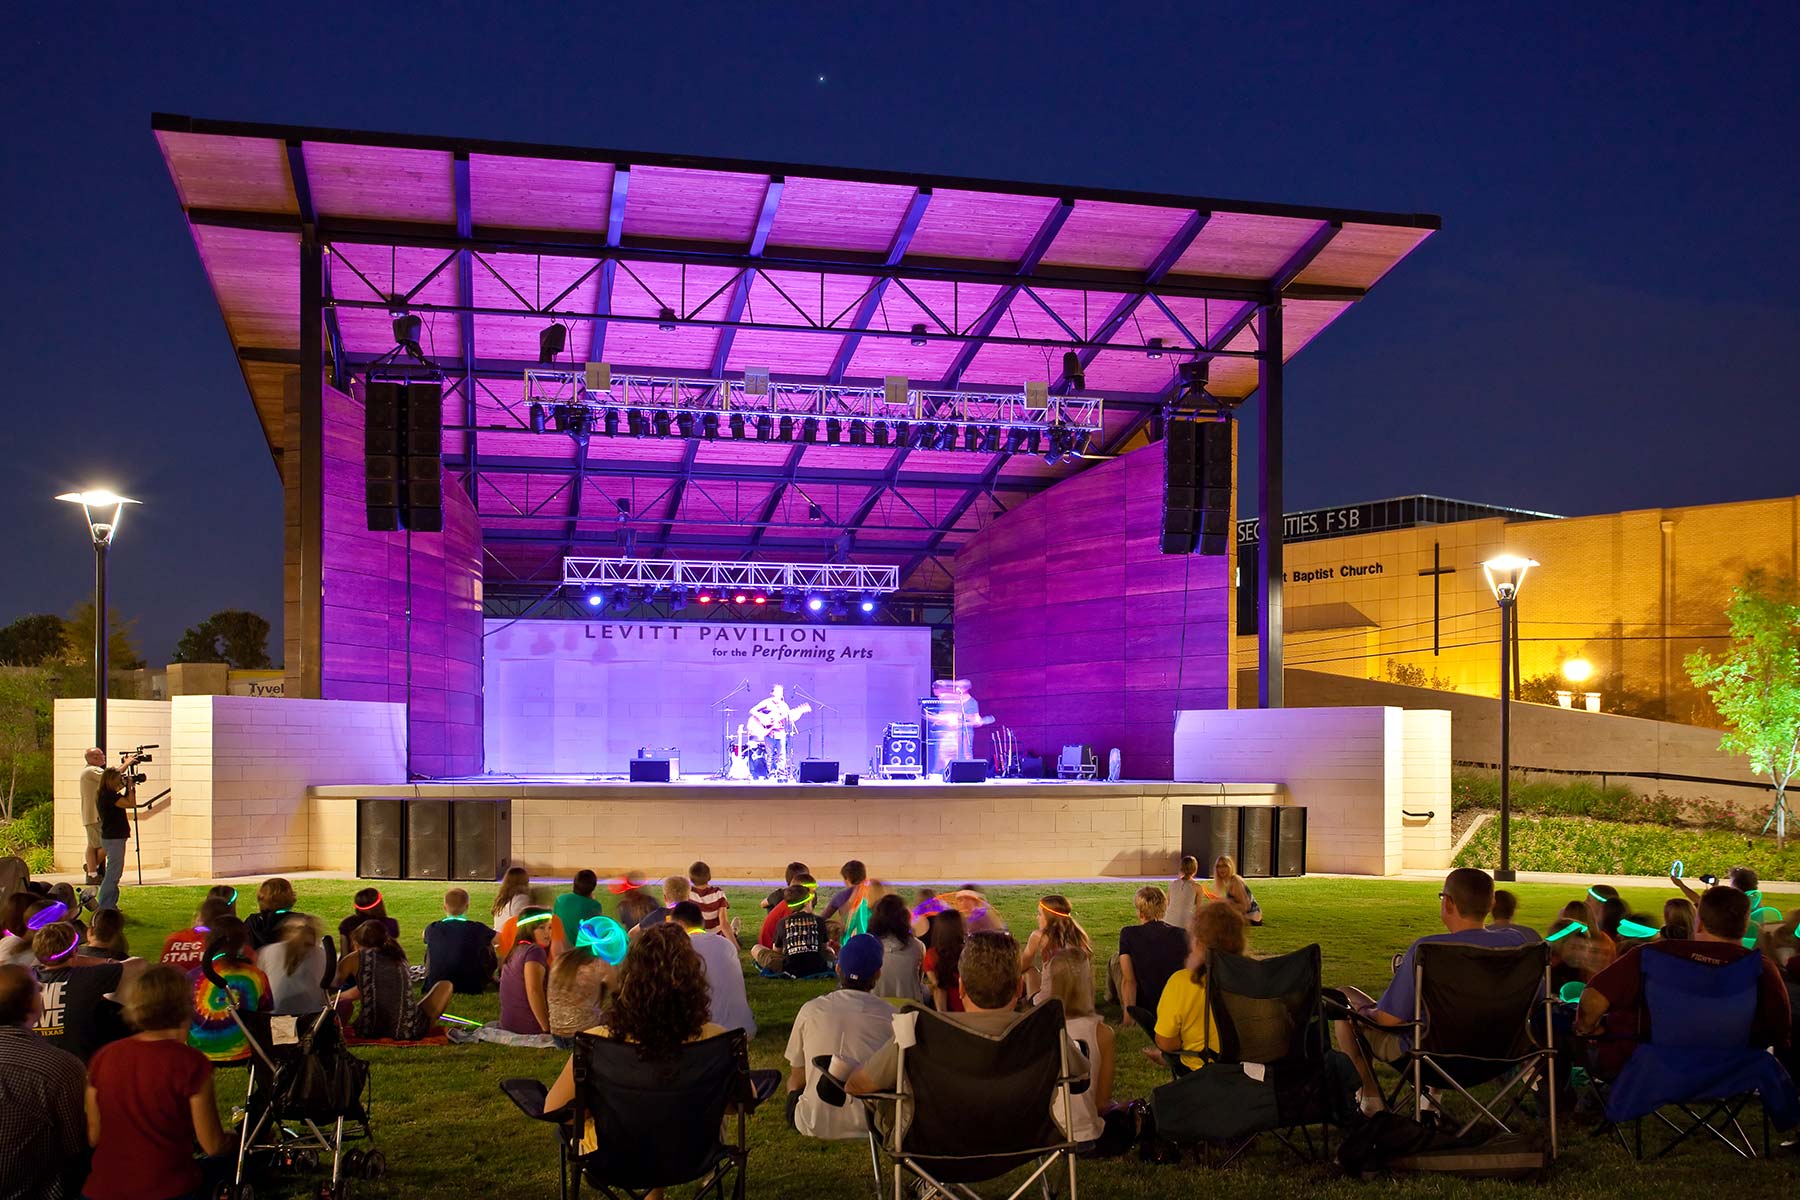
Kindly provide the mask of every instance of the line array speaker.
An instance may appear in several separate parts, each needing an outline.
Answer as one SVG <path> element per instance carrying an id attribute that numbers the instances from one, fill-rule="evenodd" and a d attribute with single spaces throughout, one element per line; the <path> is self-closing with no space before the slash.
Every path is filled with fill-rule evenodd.
<path id="1" fill-rule="evenodd" d="M 1233 424 L 1228 420 L 1180 420 L 1168 421 L 1165 430 L 1165 497 L 1161 543 L 1162 553 L 1222 555 L 1228 552 L 1232 493 L 1235 485 L 1232 466 Z"/>
<path id="2" fill-rule="evenodd" d="M 1186 804 L 1182 805 L 1181 854 L 1198 859 L 1202 877 L 1210 874 L 1212 864 L 1221 854 L 1233 857 L 1239 874 L 1247 878 L 1305 875 L 1307 811 L 1303 806 L 1246 806 Z"/>
<path id="3" fill-rule="evenodd" d="M 442 531 L 442 388 L 437 382 L 370 381 L 364 391 L 365 499 L 368 529 L 381 531 L 412 530 L 418 532 Z"/>
<path id="4" fill-rule="evenodd" d="M 501 877 L 510 864 L 510 801 L 364 798 L 357 803 L 357 875 L 364 878 L 492 881 Z"/>

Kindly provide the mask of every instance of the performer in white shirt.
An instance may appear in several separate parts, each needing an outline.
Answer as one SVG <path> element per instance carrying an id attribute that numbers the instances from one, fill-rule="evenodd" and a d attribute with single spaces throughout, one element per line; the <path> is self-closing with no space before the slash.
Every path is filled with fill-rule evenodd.
<path id="1" fill-rule="evenodd" d="M 790 707 L 785 700 L 783 684 L 774 684 L 769 696 L 750 709 L 746 723 L 746 732 L 752 740 L 770 742 L 772 750 L 769 766 L 771 775 L 779 775 L 787 770 L 789 764 L 788 745 L 796 720 L 811 710 L 810 704 Z"/>

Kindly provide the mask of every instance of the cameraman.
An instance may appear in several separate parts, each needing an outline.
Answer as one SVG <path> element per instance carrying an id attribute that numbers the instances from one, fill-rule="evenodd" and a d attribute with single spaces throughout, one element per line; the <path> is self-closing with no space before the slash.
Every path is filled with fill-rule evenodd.
<path id="1" fill-rule="evenodd" d="M 95 805 L 99 815 L 100 834 L 105 854 L 104 871 L 97 901 L 98 908 L 117 908 L 120 882 L 123 873 L 126 842 L 132 832 L 127 810 L 137 807 L 135 774 L 119 768 L 104 768 Z"/>
<path id="2" fill-rule="evenodd" d="M 85 766 L 79 777 L 82 818 L 86 837 L 84 860 L 85 883 L 91 885 L 99 882 L 103 861 L 102 838 L 97 803 L 105 761 L 105 752 L 98 747 L 91 747 L 84 753 Z"/>

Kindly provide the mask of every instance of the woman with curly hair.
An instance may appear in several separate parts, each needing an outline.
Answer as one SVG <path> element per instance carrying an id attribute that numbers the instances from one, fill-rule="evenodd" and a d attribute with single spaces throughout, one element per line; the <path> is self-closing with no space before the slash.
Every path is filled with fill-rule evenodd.
<path id="1" fill-rule="evenodd" d="M 704 963 L 692 946 L 688 932 L 677 924 L 669 923 L 648 927 L 636 935 L 617 975 L 616 988 L 606 1023 L 587 1030 L 592 1034 L 636 1044 L 643 1059 L 671 1059 L 683 1045 L 725 1033 L 726 1029 L 708 1020 L 712 998 Z M 548 1112 L 564 1107 L 575 1100 L 573 1056 L 546 1095 L 544 1110 Z M 583 1153 L 596 1148 L 591 1123 L 581 1139 Z"/>

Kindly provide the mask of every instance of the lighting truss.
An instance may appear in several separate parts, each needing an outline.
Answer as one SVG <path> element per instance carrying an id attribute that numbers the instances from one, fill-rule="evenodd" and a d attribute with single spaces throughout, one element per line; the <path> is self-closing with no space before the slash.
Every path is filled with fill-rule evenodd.
<path id="1" fill-rule="evenodd" d="M 525 371 L 525 401 L 546 407 L 581 406 L 598 414 L 608 410 L 645 413 L 646 420 L 663 413 L 665 420 L 685 415 L 696 420 L 684 437 L 698 436 L 698 422 L 710 416 L 719 421 L 715 436 L 728 436 L 732 417 L 751 419 L 763 416 L 887 425 L 916 424 L 1047 433 L 1056 430 L 1099 438 L 1103 431 L 1103 401 L 1100 397 L 917 389 L 906 389 L 903 399 L 890 399 L 886 388 L 768 381 L 765 391 L 749 392 L 743 379 L 612 375 L 608 391 L 589 390 L 584 372 L 541 369 Z"/>
<path id="2" fill-rule="evenodd" d="M 769 594 L 786 592 L 828 595 L 838 593 L 863 595 L 886 594 L 899 590 L 900 574 L 898 566 L 882 565 L 713 561 L 566 556 L 563 561 L 563 584 L 584 587 L 627 586 L 658 592 L 683 587 L 696 592 L 707 590 L 723 593 L 739 590 Z"/>

